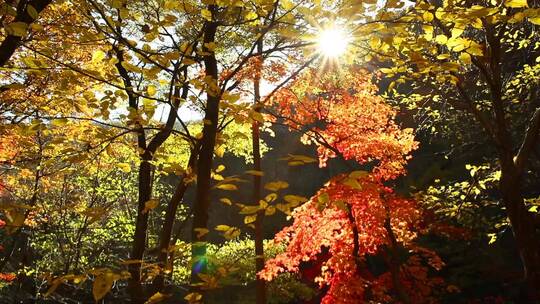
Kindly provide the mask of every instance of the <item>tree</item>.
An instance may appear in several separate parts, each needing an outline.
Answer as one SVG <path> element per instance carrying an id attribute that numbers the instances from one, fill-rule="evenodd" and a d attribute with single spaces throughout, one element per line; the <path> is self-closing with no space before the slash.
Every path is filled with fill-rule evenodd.
<path id="1" fill-rule="evenodd" d="M 370 81 L 370 74 L 355 67 L 345 72 L 320 75 L 313 69 L 305 73 L 290 86 L 279 91 L 273 98 L 279 114 L 273 114 L 292 129 L 303 131 L 305 142 L 317 144 L 320 164 L 325 167 L 329 158 L 353 159 L 362 164 L 373 164 L 372 172 L 356 171 L 334 177 L 306 203 L 293 211 L 294 223 L 277 234 L 274 242 L 287 244 L 286 252 L 267 262 L 266 269 L 258 274 L 269 281 L 282 271 L 298 272 L 302 262 L 319 260 L 324 251 L 331 256 L 323 261 L 317 277 L 320 286 L 328 285 L 329 289 L 323 299 L 323 303 L 355 303 L 360 299 L 388 302 L 393 296 L 406 304 L 428 302 L 433 296 L 431 288 L 441 284 L 440 279 L 427 277 L 428 269 L 420 263 L 424 258 L 432 268 L 440 269 L 442 262 L 435 253 L 414 244 L 422 213 L 414 201 L 401 198 L 382 183 L 404 173 L 407 156 L 416 148 L 411 130 L 402 130 L 392 121 L 396 113 L 380 97 L 375 95 L 376 88 Z M 382 255 L 386 265 L 384 274 L 376 276 L 370 266 L 368 255 Z M 407 248 L 412 253 L 404 255 L 403 248 Z"/>
<path id="2" fill-rule="evenodd" d="M 38 17 L 41 12 L 53 1 L 50 0 L 21 0 L 10 3 L 5 2 L 1 10 L 6 13 L 4 16 L 11 19 L 4 29 L 6 35 L 0 45 L 0 66 L 5 66 L 23 41 L 23 39 L 27 34 L 27 30 Z"/>
<path id="3" fill-rule="evenodd" d="M 409 104 L 411 108 L 419 107 L 432 112 L 444 109 L 448 114 L 459 113 L 470 119 L 474 126 L 480 126 L 489 140 L 493 153 L 489 154 L 497 159 L 501 174 L 499 189 L 501 197 L 500 208 L 505 208 L 520 253 L 524 271 L 524 278 L 528 285 L 528 301 L 539 301 L 538 289 L 540 274 L 540 245 L 537 232 L 538 222 L 534 213 L 528 212 L 522 188 L 527 176 L 531 155 L 537 145 L 540 122 L 536 78 L 538 49 L 537 30 L 539 9 L 529 8 L 527 1 L 510 1 L 487 3 L 461 1 L 449 2 L 423 1 L 402 10 L 386 11 L 373 18 L 374 22 L 371 28 L 377 28 L 378 32 L 363 47 L 371 50 L 368 56 L 383 62 L 391 62 L 391 67 L 381 69 L 393 82 L 389 88 L 395 99 L 404 97 L 399 88 L 409 87 L 422 96 L 421 101 Z M 391 7 L 396 3 L 386 3 Z"/>
<path id="4" fill-rule="evenodd" d="M 266 35 L 277 28 L 291 26 L 286 22 L 294 20 L 290 7 L 280 7 L 275 1 L 261 1 L 256 3 L 240 5 L 243 15 L 238 15 L 239 8 L 234 5 L 223 4 L 207 6 L 202 12 L 204 18 L 202 56 L 205 67 L 205 74 L 203 87 L 206 94 L 204 125 L 202 132 L 200 153 L 197 162 L 197 194 L 194 207 L 194 219 L 192 233 L 194 267 L 192 273 L 193 282 L 199 282 L 199 273 L 205 273 L 206 269 L 205 252 L 205 236 L 208 231 L 208 214 L 210 206 L 211 173 L 217 134 L 233 120 L 244 121 L 248 117 L 254 120 L 261 120 L 257 109 L 244 110 L 245 104 L 237 103 L 241 90 L 241 84 L 246 80 L 239 75 L 246 75 L 247 70 L 253 73 L 250 69 L 250 59 L 263 55 L 268 56 L 274 52 L 297 48 L 292 42 L 280 39 L 272 39 L 272 43 L 262 54 L 257 52 L 258 46 Z M 233 51 L 238 44 L 244 49 L 239 57 L 232 60 L 226 57 L 219 57 L 220 53 L 227 54 L 228 50 Z M 236 33 L 229 31 L 232 29 L 247 34 L 243 39 L 238 39 Z M 224 116 L 220 119 L 220 109 Z M 286 78 L 285 82 L 291 80 Z"/>

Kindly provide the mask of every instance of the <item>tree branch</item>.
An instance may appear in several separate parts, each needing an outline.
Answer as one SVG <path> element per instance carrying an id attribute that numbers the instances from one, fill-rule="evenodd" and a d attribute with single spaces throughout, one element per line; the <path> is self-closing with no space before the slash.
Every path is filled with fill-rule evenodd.
<path id="1" fill-rule="evenodd" d="M 523 170 L 528 158 L 534 149 L 534 147 L 538 140 L 540 133 L 540 107 L 535 109 L 535 111 L 528 126 L 524 139 L 520 148 L 515 158 L 514 162 L 517 169 L 520 174 Z"/>

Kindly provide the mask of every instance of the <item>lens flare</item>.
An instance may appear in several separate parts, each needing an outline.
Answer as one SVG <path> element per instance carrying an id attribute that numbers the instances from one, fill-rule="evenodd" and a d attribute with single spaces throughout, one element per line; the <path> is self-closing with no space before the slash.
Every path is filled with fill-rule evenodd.
<path id="1" fill-rule="evenodd" d="M 345 31 L 345 30 L 334 26 L 323 30 L 320 32 L 317 38 L 317 48 L 320 53 L 326 57 L 332 58 L 336 58 L 344 54 L 346 51 L 350 42 L 350 38 Z"/>

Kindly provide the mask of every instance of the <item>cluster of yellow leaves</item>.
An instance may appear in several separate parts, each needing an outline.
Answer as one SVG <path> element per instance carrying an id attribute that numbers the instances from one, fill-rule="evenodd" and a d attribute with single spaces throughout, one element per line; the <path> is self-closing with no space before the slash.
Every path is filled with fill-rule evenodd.
<path id="1" fill-rule="evenodd" d="M 50 283 L 50 287 L 44 295 L 46 297 L 50 296 L 60 285 L 70 281 L 74 284 L 80 284 L 86 281 L 90 275 L 93 275 L 94 279 L 92 287 L 92 292 L 94 299 L 96 302 L 104 298 L 106 294 L 110 291 L 114 283 L 119 280 L 127 280 L 131 275 L 125 271 L 118 273 L 113 272 L 111 269 L 105 268 L 101 268 L 99 269 L 95 269 L 86 274 L 75 275 L 73 274 L 69 274 L 54 278 L 49 278 Z"/>

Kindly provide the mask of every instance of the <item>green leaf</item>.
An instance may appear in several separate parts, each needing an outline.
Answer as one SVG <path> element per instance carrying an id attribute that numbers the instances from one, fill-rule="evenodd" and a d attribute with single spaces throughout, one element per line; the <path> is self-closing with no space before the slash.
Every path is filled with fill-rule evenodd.
<path id="1" fill-rule="evenodd" d="M 361 190 L 362 188 L 361 184 L 359 183 L 357 179 L 353 178 L 346 178 L 342 183 L 354 189 L 356 189 Z"/>
<path id="2" fill-rule="evenodd" d="M 38 13 L 37 11 L 32 5 L 28 4 L 27 7 L 27 12 L 30 17 L 35 20 L 36 19 L 38 18 Z"/>

